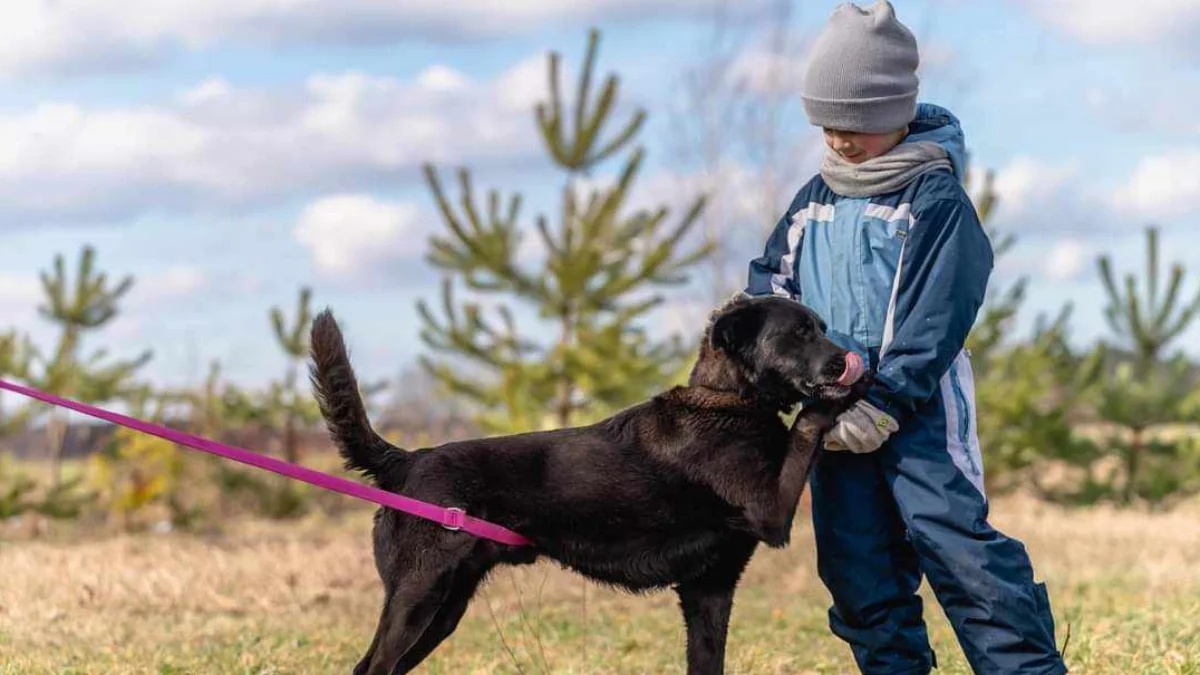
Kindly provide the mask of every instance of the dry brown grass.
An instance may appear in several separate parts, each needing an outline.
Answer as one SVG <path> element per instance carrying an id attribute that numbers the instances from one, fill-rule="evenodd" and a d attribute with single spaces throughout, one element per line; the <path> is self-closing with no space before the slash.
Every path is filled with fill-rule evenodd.
<path id="1" fill-rule="evenodd" d="M 226 535 L 150 534 L 83 539 L 61 536 L 51 541 L 7 540 L 0 548 L 0 673 L 348 673 L 369 640 L 381 598 L 368 549 L 369 511 L 356 511 L 338 522 L 315 517 L 293 524 L 242 523 Z M 1026 542 L 1041 577 L 1049 582 L 1062 641 L 1068 621 L 1073 627 L 1068 657 L 1074 673 L 1199 673 L 1200 661 L 1200 522 L 1194 509 L 1156 516 L 1099 509 L 1070 512 L 1025 501 L 1005 500 L 992 508 L 995 524 Z M 497 573 L 455 634 L 423 670 L 432 673 L 681 673 L 682 629 L 672 594 L 633 597 L 590 585 L 549 565 Z M 807 518 L 802 516 L 791 549 L 759 552 L 746 576 L 732 622 L 730 665 L 733 673 L 852 673 L 847 651 L 825 628 L 827 596 L 816 576 Z M 927 613 L 943 673 L 969 673 L 936 602 Z"/>

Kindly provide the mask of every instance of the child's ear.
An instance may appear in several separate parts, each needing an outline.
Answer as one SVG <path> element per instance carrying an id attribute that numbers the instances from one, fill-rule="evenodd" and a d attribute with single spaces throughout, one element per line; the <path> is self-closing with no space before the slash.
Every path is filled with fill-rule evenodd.
<path id="1" fill-rule="evenodd" d="M 762 313 L 758 308 L 750 306 L 741 306 L 726 312 L 716 319 L 711 331 L 710 344 L 715 349 L 729 353 L 736 353 L 745 349 L 756 340 L 762 325 Z"/>

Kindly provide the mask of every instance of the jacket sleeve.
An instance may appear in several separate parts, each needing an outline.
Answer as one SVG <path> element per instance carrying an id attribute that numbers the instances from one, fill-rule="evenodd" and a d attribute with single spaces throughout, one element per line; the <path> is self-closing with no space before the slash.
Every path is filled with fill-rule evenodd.
<path id="1" fill-rule="evenodd" d="M 972 204 L 966 198 L 935 200 L 916 211 L 904 247 L 890 320 L 892 339 L 885 345 L 877 370 L 875 383 L 866 396 L 868 401 L 901 421 L 934 395 L 941 378 L 963 347 L 981 306 L 993 265 L 993 248 Z"/>
<path id="2" fill-rule="evenodd" d="M 768 239 L 762 255 L 749 261 L 748 280 L 744 293 L 751 296 L 778 295 L 799 299 L 800 289 L 790 266 L 785 264 L 784 257 L 793 253 L 790 259 L 794 261 L 800 250 L 801 242 L 797 241 L 793 252 L 788 238 L 792 233 L 792 220 L 801 197 L 799 193 L 786 212 L 776 225 Z"/>

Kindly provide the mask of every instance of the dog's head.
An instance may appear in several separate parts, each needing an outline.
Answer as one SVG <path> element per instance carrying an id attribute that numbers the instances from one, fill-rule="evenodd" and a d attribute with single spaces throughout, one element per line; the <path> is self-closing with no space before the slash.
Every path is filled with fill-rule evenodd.
<path id="1" fill-rule="evenodd" d="M 826 326 L 814 312 L 800 303 L 781 297 L 739 298 L 715 312 L 696 367 L 692 375 L 693 384 L 717 384 L 725 388 L 735 388 L 748 397 L 765 398 L 786 408 L 806 398 L 834 400 L 861 393 L 867 384 L 864 365 L 858 355 L 840 348 L 825 335 Z"/>

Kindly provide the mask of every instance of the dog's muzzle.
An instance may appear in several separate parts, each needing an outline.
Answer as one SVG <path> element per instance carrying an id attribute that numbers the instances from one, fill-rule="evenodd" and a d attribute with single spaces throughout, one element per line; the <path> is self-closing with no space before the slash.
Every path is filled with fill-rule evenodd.
<path id="1" fill-rule="evenodd" d="M 845 356 L 845 366 L 843 372 L 836 382 L 841 386 L 850 386 L 859 380 L 865 372 L 865 365 L 862 358 L 856 352 L 850 351 Z"/>

